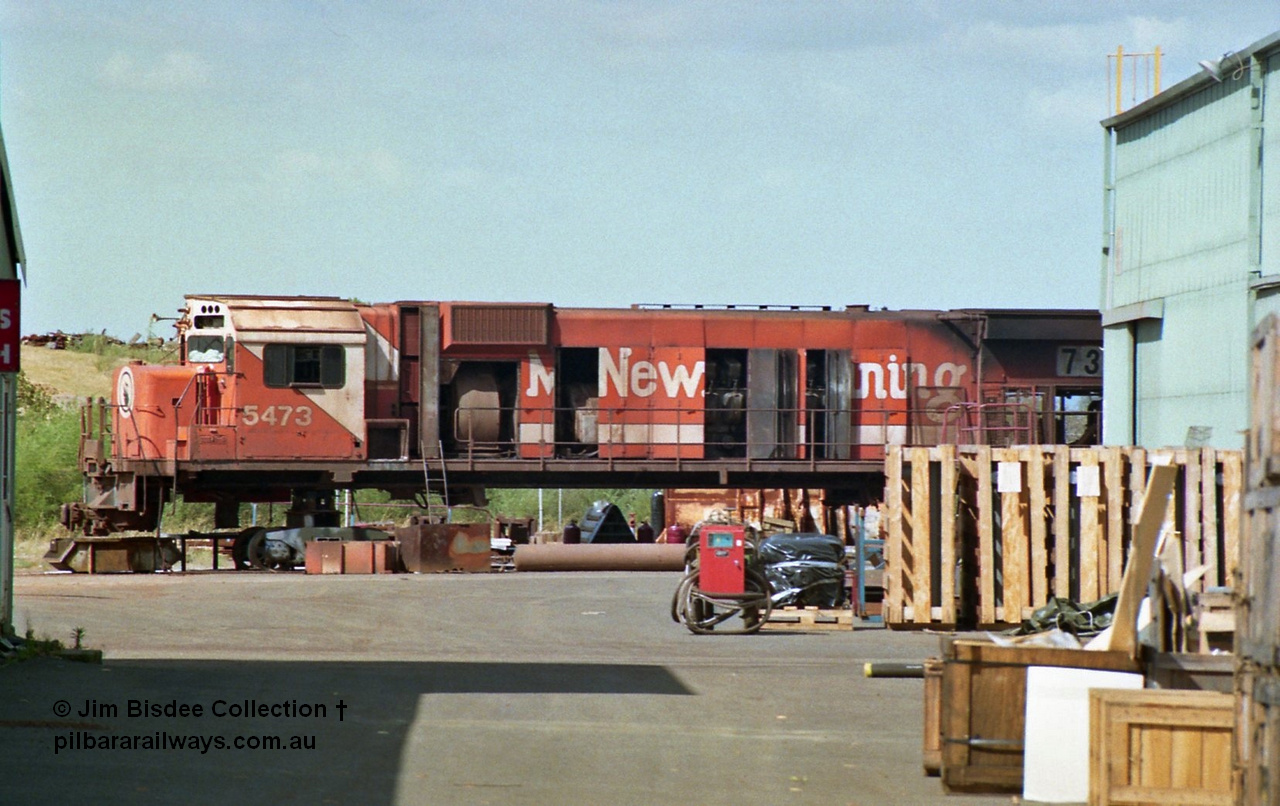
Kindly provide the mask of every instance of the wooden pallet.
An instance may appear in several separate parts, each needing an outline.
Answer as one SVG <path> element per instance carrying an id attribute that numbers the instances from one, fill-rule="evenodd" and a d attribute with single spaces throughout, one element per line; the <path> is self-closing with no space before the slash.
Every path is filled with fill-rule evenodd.
<path id="1" fill-rule="evenodd" d="M 930 448 L 890 446 L 886 462 L 885 622 L 890 627 L 974 624 L 995 627 L 1016 625 L 1055 595 L 1088 602 L 1118 590 L 1133 529 L 1133 517 L 1144 496 L 1149 467 L 1161 462 L 1178 468 L 1173 501 L 1167 514 L 1168 530 L 1181 534 L 1186 569 L 1208 566 L 1204 578 L 1194 586 L 1197 591 L 1231 585 L 1238 567 L 1242 514 L 1243 452 L 1206 449 L 1074 448 L 1061 445 L 1002 448 L 944 445 Z"/>
<path id="2" fill-rule="evenodd" d="M 763 626 L 767 629 L 852 630 L 853 618 L 852 610 L 847 608 L 833 609 L 823 609 L 815 607 L 798 608 L 794 607 L 774 608 L 769 619 Z"/>

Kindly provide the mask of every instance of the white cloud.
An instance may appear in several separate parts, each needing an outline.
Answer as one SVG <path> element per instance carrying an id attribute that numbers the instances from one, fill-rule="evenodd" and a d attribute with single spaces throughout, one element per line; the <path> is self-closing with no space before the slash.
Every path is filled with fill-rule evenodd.
<path id="1" fill-rule="evenodd" d="M 1096 84 L 1075 83 L 1049 90 L 1041 88 L 1032 88 L 1026 97 L 1025 106 L 1028 122 L 1032 130 L 1042 135 L 1070 137 L 1084 133 L 1094 136 L 1099 130 L 1099 121 L 1115 113 L 1108 109 L 1101 78 Z"/>
<path id="2" fill-rule="evenodd" d="M 99 72 L 100 79 L 108 86 L 117 89 L 154 92 L 166 92 L 208 85 L 213 73 L 211 66 L 198 55 L 182 51 L 171 51 L 151 60 L 140 60 L 127 53 L 118 51 L 108 59 Z"/>
<path id="3" fill-rule="evenodd" d="M 1153 17 L 1132 17 L 1127 21 L 1133 42 L 1147 48 L 1158 46 L 1166 53 L 1177 52 L 1186 46 L 1191 37 L 1188 21 L 1183 18 L 1165 20 Z M 1192 54 L 1183 54 L 1184 59 Z"/>
<path id="4" fill-rule="evenodd" d="M 349 191 L 370 187 L 389 189 L 401 187 L 406 183 L 406 169 L 401 159 L 388 149 L 377 148 L 355 153 L 324 153 L 316 150 L 292 149 L 278 153 L 263 173 L 263 179 L 276 189 L 286 191 L 301 191 L 316 183 L 326 183 L 339 186 Z"/>
<path id="5" fill-rule="evenodd" d="M 320 175 L 327 171 L 325 162 L 317 152 L 293 149 L 277 154 L 273 163 L 267 172 L 270 178 L 286 181 L 311 175 Z"/>
<path id="6" fill-rule="evenodd" d="M 387 187 L 395 187 L 400 185 L 404 182 L 405 174 L 403 164 L 396 155 L 385 149 L 374 149 L 358 157 L 357 163 L 363 172 L 376 179 L 383 185 Z"/>
<path id="7" fill-rule="evenodd" d="M 948 31 L 941 38 L 942 44 L 951 51 L 998 64 L 1012 64 L 1030 67 L 1082 70 L 1100 69 L 1108 54 L 1113 54 L 1118 46 L 1128 52 L 1150 52 L 1158 45 L 1165 54 L 1185 48 L 1192 33 L 1185 17 L 1165 19 L 1147 16 L 1116 20 L 1106 19 L 1045 25 L 1021 24 L 1015 21 L 984 20 Z"/>

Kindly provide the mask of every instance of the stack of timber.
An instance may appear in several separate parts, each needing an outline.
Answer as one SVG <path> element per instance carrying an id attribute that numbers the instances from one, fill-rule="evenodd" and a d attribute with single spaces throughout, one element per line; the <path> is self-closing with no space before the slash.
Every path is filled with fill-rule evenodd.
<path id="1" fill-rule="evenodd" d="M 891 446 L 886 460 L 886 558 L 884 619 L 889 627 L 1015 626 L 1054 596 L 1086 603 L 1118 591 L 1133 535 L 1132 509 L 1141 505 L 1149 467 L 1169 463 L 1177 468 L 1173 497 L 1165 517 L 1167 529 L 1180 535 L 1185 554 L 1183 568 L 1206 568 L 1194 590 L 1231 586 L 1238 566 L 1242 515 L 1243 457 L 1240 451 L 1205 449 L 1146 450 L 1132 447 L 1075 448 L 1066 446 L 942 446 L 913 448 Z"/>

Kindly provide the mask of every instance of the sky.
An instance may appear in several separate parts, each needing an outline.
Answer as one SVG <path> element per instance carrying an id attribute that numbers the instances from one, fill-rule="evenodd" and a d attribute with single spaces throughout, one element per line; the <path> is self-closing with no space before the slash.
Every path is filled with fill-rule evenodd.
<path id="1" fill-rule="evenodd" d="M 1164 88 L 1198 72 L 1197 61 L 1246 47 L 1280 29 L 1275 2 L 934 2 L 689 0 L 510 2 L 107 0 L 0 0 L 0 117 L 26 257 L 21 331 L 165 335 L 185 293 L 323 295 L 364 300 L 499 300 L 611 308 L 635 303 L 816 305 L 940 309 L 972 307 L 1096 308 L 1099 302 L 1103 119 L 1113 113 L 1108 53 L 1161 51 Z M 1146 96 L 1142 72 L 1122 92 L 1126 106 Z"/>

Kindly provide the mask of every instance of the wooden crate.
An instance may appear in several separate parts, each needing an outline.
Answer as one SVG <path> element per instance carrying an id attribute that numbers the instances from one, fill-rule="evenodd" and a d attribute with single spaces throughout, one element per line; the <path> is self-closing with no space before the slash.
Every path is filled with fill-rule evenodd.
<path id="1" fill-rule="evenodd" d="M 1214 591 L 1201 594 L 1197 597 L 1194 608 L 1197 640 L 1194 650 L 1207 655 L 1215 650 L 1229 653 L 1233 650 L 1236 619 L 1235 604 L 1230 593 L 1223 591 Z"/>
<path id="2" fill-rule="evenodd" d="M 925 774 L 929 776 L 940 776 L 942 762 L 942 689 L 943 661 L 939 658 L 929 658 L 924 661 L 924 713 L 922 763 Z"/>
<path id="3" fill-rule="evenodd" d="M 1158 804 L 1185 806 L 1229 806 L 1233 803 L 1232 782 L 1232 739 L 1234 720 L 1234 698 L 1226 693 L 1197 691 L 1096 689 L 1090 692 L 1090 806 L 1120 806 Z"/>
<path id="4" fill-rule="evenodd" d="M 1235 621 L 1236 653 L 1244 659 L 1264 665 L 1280 665 L 1280 574 L 1276 574 L 1280 559 L 1274 547 L 1277 535 L 1280 531 L 1280 486 L 1264 487 L 1249 490 L 1247 501 L 1247 536 L 1245 541 L 1249 549 L 1241 558 L 1242 574 Z"/>
<path id="5" fill-rule="evenodd" d="M 1236 661 L 1234 656 L 1227 654 L 1175 653 L 1151 652 L 1144 656 L 1145 668 L 1145 687 L 1153 689 L 1199 690 L 1229 693 L 1233 692 Z"/>
<path id="6" fill-rule="evenodd" d="M 1236 721 L 1234 766 L 1238 773 L 1237 790 L 1241 806 L 1273 806 L 1280 803 L 1280 669 L 1244 661 L 1240 665 L 1235 678 L 1235 715 Z"/>
<path id="7" fill-rule="evenodd" d="M 1270 314 L 1254 331 L 1251 347 L 1251 420 L 1248 438 L 1249 488 L 1246 500 L 1246 534 L 1236 606 L 1235 652 L 1239 663 L 1235 677 L 1236 742 L 1234 760 L 1238 775 L 1238 802 L 1246 806 L 1280 806 L 1280 576 L 1277 572 L 1280 559 L 1275 547 L 1280 528 L 1280 387 L 1280 319 Z"/>
<path id="8" fill-rule="evenodd" d="M 889 627 L 1015 626 L 1055 595 L 1088 602 L 1118 591 L 1132 534 L 1133 513 L 1142 502 L 1148 470 L 1157 454 L 1179 470 L 1168 515 L 1170 526 L 1182 535 L 1185 549 L 1184 568 L 1210 567 L 1195 589 L 1233 585 L 1238 560 L 1242 510 L 1243 452 L 1211 449 L 1148 451 L 1139 448 L 1043 446 L 1002 447 L 946 445 L 914 448 L 890 446 L 886 460 L 884 620 Z"/>
<path id="9" fill-rule="evenodd" d="M 945 647 L 941 691 L 941 773 L 943 788 L 949 792 L 1021 792 L 1023 781 L 1023 745 L 1025 728 L 1026 670 L 1030 665 L 1134 672 L 1139 670 L 1138 663 L 1125 652 L 1100 652 L 1032 647 L 1001 647 L 986 642 L 950 641 Z"/>

